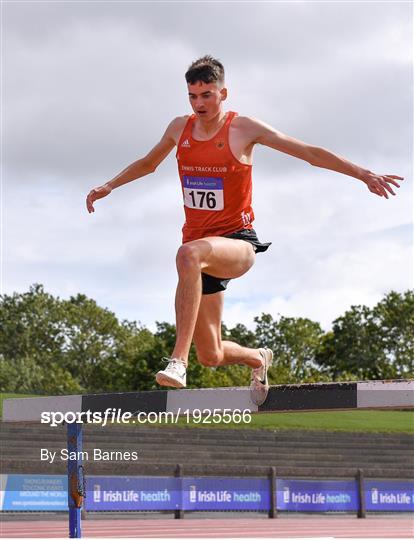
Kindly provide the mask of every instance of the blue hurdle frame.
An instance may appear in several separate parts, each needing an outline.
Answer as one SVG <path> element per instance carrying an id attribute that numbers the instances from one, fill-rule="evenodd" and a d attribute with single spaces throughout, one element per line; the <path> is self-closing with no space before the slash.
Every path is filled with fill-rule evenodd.
<path id="1" fill-rule="evenodd" d="M 69 521 L 69 538 L 81 538 L 81 513 L 84 496 L 84 479 L 82 461 L 82 424 L 74 423 L 69 423 L 67 426 L 67 448 L 70 457 L 74 451 L 76 454 L 76 459 L 68 459 L 68 465 L 67 469 L 68 479 L 68 499 Z"/>

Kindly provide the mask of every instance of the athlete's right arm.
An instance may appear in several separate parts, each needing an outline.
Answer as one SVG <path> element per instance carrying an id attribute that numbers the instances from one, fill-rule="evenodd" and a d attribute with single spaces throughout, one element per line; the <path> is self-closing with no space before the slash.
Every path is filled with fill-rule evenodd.
<path id="1" fill-rule="evenodd" d="M 112 179 L 103 185 L 93 189 L 89 193 L 86 200 L 87 209 L 89 213 L 94 212 L 93 204 L 97 200 L 109 195 L 113 189 L 154 172 L 160 163 L 167 157 L 178 141 L 186 121 L 186 117 L 177 117 L 170 123 L 161 139 L 150 151 L 146 156 L 132 163 Z"/>

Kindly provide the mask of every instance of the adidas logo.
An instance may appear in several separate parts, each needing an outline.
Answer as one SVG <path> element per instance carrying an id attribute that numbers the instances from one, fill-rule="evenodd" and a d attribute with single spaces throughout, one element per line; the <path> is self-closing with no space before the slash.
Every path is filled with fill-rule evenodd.
<path id="1" fill-rule="evenodd" d="M 181 147 L 185 147 L 190 148 L 190 144 L 188 139 L 185 139 L 181 145 Z"/>

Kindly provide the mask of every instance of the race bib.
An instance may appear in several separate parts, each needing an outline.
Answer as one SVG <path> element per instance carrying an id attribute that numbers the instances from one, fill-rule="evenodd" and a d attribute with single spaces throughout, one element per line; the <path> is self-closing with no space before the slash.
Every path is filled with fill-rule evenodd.
<path id="1" fill-rule="evenodd" d="M 184 205 L 190 208 L 201 210 L 219 211 L 224 209 L 223 184 L 223 178 L 205 177 L 184 176 L 183 179 Z"/>

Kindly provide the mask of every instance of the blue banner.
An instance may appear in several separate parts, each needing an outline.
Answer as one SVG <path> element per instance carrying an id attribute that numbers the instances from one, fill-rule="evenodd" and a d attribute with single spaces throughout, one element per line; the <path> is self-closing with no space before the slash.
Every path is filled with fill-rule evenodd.
<path id="1" fill-rule="evenodd" d="M 256 478 L 222 478 L 217 477 L 193 478 L 186 477 L 182 479 L 183 499 L 183 510 L 248 510 L 252 511 L 267 510 L 270 508 L 270 487 L 269 480 Z"/>
<path id="2" fill-rule="evenodd" d="M 390 511 L 395 512 L 403 511 L 410 512 L 414 511 L 414 481 L 383 481 L 365 480 L 364 484 L 365 490 L 365 502 L 367 511 L 378 512 Z"/>
<path id="3" fill-rule="evenodd" d="M 89 476 L 86 480 L 86 491 L 85 508 L 87 511 L 146 510 L 172 510 L 181 508 L 181 479 L 170 477 L 119 477 L 115 476 L 111 477 Z"/>
<path id="4" fill-rule="evenodd" d="M 87 481 L 87 490 L 84 506 L 88 511 L 138 511 L 142 510 L 155 511 L 183 509 L 201 511 L 205 510 L 218 511 L 232 510 L 247 511 L 267 511 L 270 507 L 270 484 L 268 479 L 253 478 L 191 477 L 178 478 L 168 477 L 150 477 L 88 476 Z M 321 512 L 358 512 L 358 497 L 357 481 L 338 481 L 290 480 L 276 479 L 278 511 Z M 67 477 L 63 475 L 35 475 L 14 474 L 2 476 L 5 481 L 3 511 L 68 511 L 67 491 Z M 364 480 L 366 512 L 414 512 L 414 481 Z"/>
<path id="5" fill-rule="evenodd" d="M 358 509 L 358 494 L 356 481 L 327 481 L 289 480 L 277 479 L 276 483 L 277 489 L 277 509 L 282 511 L 317 512 L 356 512 Z"/>
<path id="6" fill-rule="evenodd" d="M 14 474 L 12 475 L 7 475 L 7 478 L 2 510 L 7 511 L 68 511 L 67 477 L 64 475 L 36 475 Z"/>

